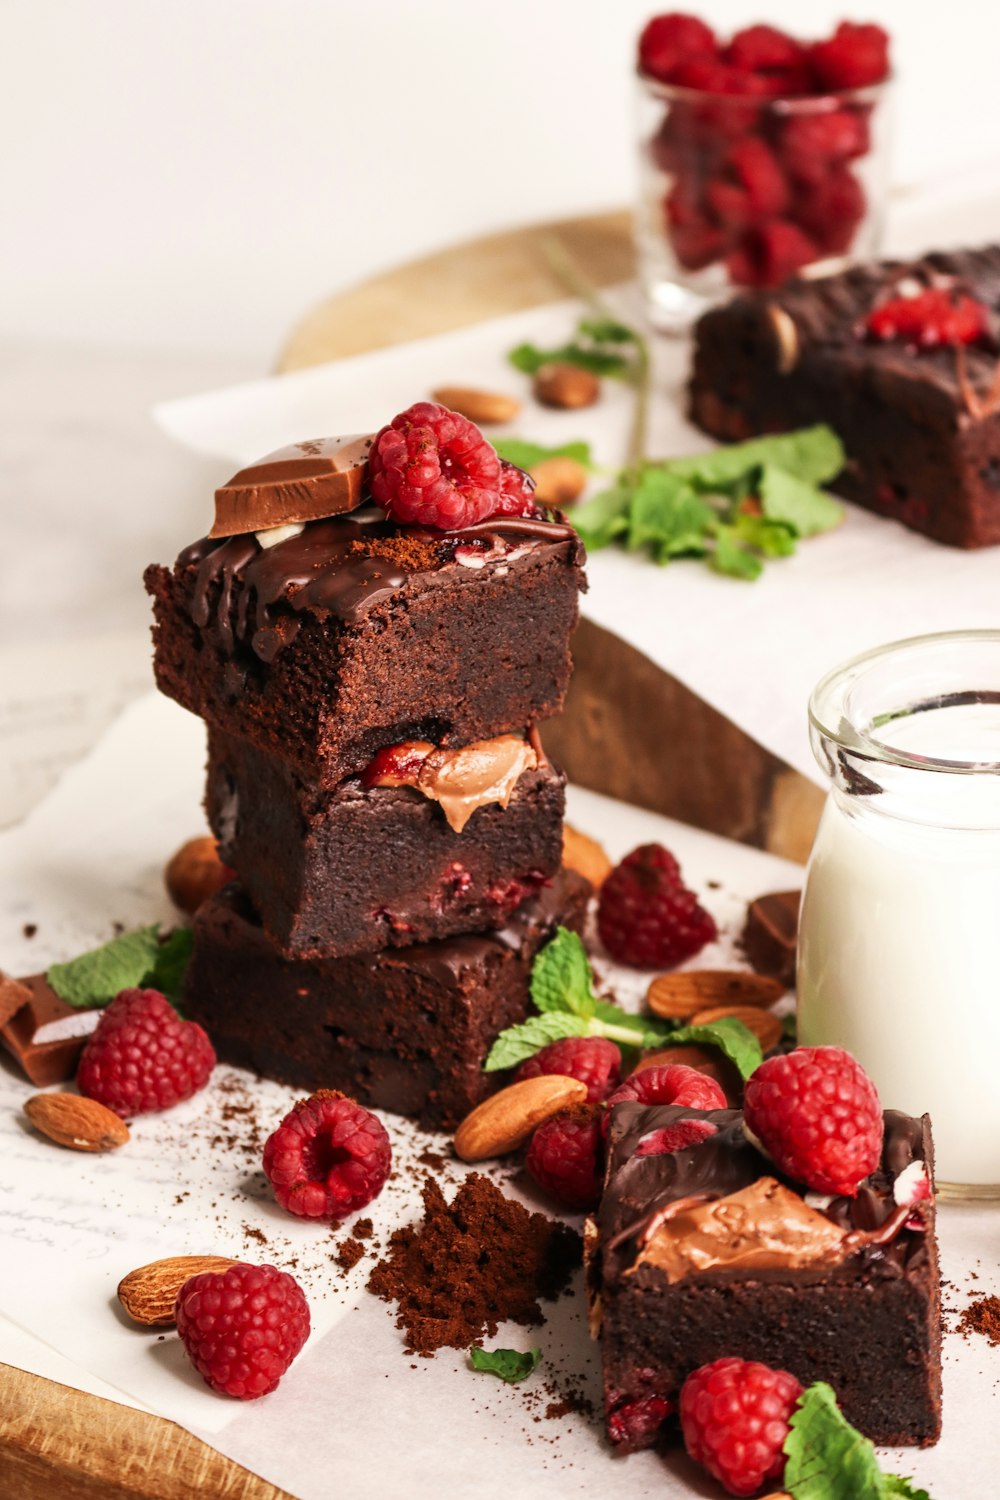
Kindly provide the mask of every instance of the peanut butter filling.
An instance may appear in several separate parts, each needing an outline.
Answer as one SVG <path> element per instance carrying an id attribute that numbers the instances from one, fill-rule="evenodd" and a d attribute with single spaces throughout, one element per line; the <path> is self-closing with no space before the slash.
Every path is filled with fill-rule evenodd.
<path id="1" fill-rule="evenodd" d="M 521 774 L 540 765 L 536 748 L 517 735 L 504 735 L 454 749 L 436 748 L 424 742 L 412 742 L 393 748 L 398 764 L 370 779 L 369 785 L 409 785 L 439 804 L 451 828 L 459 834 L 477 808 L 494 801 L 506 809 Z"/>

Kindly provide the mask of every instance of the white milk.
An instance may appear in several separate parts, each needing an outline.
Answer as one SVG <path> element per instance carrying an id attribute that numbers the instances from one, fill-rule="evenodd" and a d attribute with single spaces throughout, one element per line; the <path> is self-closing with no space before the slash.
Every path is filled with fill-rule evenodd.
<path id="1" fill-rule="evenodd" d="M 884 1105 L 931 1116 L 939 1181 L 981 1188 L 1000 1185 L 1000 828 L 993 813 L 1000 783 L 994 772 L 961 773 L 912 767 L 905 770 L 907 818 L 891 815 L 900 803 L 890 795 L 849 796 L 842 790 L 832 791 L 819 828 L 807 876 L 802 910 L 798 973 L 799 1039 L 805 1045 L 839 1044 L 853 1053 L 872 1076 Z M 980 765 L 1000 761 L 1000 706 L 979 704 L 925 713 L 884 726 L 878 733 L 882 743 L 906 754 Z M 917 821 L 924 789 L 931 822 Z"/>

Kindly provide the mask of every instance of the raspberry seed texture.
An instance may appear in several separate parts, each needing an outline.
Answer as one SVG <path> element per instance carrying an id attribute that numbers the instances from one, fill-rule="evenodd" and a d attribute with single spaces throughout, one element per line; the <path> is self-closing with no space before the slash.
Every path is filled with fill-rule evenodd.
<path id="1" fill-rule="evenodd" d="M 443 530 L 458 530 L 489 517 L 504 505 L 516 503 L 514 476 L 508 477 L 501 501 L 501 462 L 494 448 L 471 421 L 439 404 L 418 401 L 376 434 L 369 456 L 368 477 L 373 497 L 392 519 L 400 523 L 422 525 Z"/>
<path id="2" fill-rule="evenodd" d="M 385 1127 L 374 1114 L 337 1091 L 322 1090 L 296 1103 L 264 1145 L 263 1167 L 280 1206 L 300 1217 L 332 1219 L 345 1216 L 373 1201 L 384 1185 L 391 1169 L 391 1147 Z"/>
<path id="3" fill-rule="evenodd" d="M 206 1085 L 217 1060 L 206 1032 L 194 1022 L 182 1020 L 163 994 L 153 989 L 124 989 L 105 1009 L 82 1054 L 76 1080 L 81 1093 L 96 1100 L 123 1116 L 164 1110 L 192 1096 Z"/>
<path id="4" fill-rule="evenodd" d="M 609 874 L 601 888 L 598 910 L 598 929 L 603 944 L 613 958 L 637 968 L 670 968 L 693 956 L 718 935 L 713 917 L 701 907 L 694 893 L 684 887 L 676 859 L 659 844 L 647 844 L 635 849 Z"/>
<path id="5" fill-rule="evenodd" d="M 214 1390 L 244 1400 L 254 1399 L 272 1392 L 305 1343 L 310 1329 L 310 1313 L 304 1293 L 294 1278 L 272 1266 L 255 1266 L 239 1263 L 220 1273 L 206 1272 L 190 1278 L 179 1290 L 176 1303 L 176 1329 L 195 1367 Z"/>
<path id="6" fill-rule="evenodd" d="M 707 1468 L 732 1496 L 754 1496 L 766 1481 L 779 1481 L 785 1469 L 784 1443 L 789 1431 L 789 1421 L 804 1390 L 797 1379 L 787 1371 L 775 1370 L 763 1364 L 730 1357 L 700 1367 L 685 1381 L 680 1394 L 680 1419 L 685 1446 L 690 1457 Z"/>

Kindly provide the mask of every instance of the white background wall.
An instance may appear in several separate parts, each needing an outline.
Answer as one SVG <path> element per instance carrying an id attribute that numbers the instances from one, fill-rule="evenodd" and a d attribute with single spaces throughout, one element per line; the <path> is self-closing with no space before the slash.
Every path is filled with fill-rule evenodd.
<path id="1" fill-rule="evenodd" d="M 232 351 L 268 363 L 302 310 L 335 289 L 426 251 L 491 229 L 624 203 L 632 195 L 630 72 L 635 36 L 655 5 L 642 0 L 0 0 L 0 333 L 136 347 Z M 764 18 L 816 35 L 842 16 L 879 19 L 893 31 L 899 76 L 896 182 L 943 176 L 1000 156 L 1000 7 L 991 0 L 713 0 L 702 12 L 722 30 Z"/>

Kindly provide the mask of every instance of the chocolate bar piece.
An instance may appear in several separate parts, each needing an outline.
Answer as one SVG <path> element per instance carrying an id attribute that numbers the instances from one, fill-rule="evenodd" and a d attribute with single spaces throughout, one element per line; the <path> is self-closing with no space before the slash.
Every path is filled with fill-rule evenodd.
<path id="1" fill-rule="evenodd" d="M 521 905 L 500 932 L 470 935 L 345 958 L 286 960 L 267 938 L 240 888 L 233 884 L 204 904 L 194 918 L 194 951 L 185 982 L 184 1013 L 205 1027 L 221 1059 L 304 1089 L 338 1088 L 372 1106 L 417 1117 L 425 1126 L 453 1126 L 496 1085 L 497 1075 L 483 1073 L 483 1064 L 498 1032 L 525 1019 L 530 1008 L 529 981 L 533 957 L 560 924 L 580 930 L 591 887 L 582 877 L 565 870 L 547 887 Z"/>
<path id="2" fill-rule="evenodd" d="M 801 894 L 800 889 L 763 895 L 749 904 L 742 940 L 747 958 L 755 972 L 779 979 L 789 989 L 794 988 L 796 980 L 797 931 Z"/>
<path id="3" fill-rule="evenodd" d="M 73 1079 L 86 1040 L 96 1027 L 101 1013 L 99 1009 L 81 1009 L 72 1007 L 59 997 L 48 983 L 43 973 L 18 981 L 0 975 L 0 1014 L 6 997 L 16 999 L 22 990 L 25 996 L 14 1013 L 0 1027 L 0 1040 L 32 1083 L 41 1087 Z"/>
<path id="4" fill-rule="evenodd" d="M 744 1133 L 741 1114 L 728 1110 L 705 1112 L 622 1103 L 612 1110 L 604 1196 L 589 1238 L 589 1272 L 594 1316 L 600 1318 L 606 1414 L 610 1439 L 627 1451 L 654 1443 L 689 1373 L 721 1357 L 736 1356 L 788 1370 L 804 1385 L 823 1380 L 832 1386 L 847 1419 L 877 1443 L 929 1445 L 939 1437 L 941 1417 L 941 1317 L 930 1121 L 887 1110 L 881 1166 L 860 1185 L 857 1196 L 807 1202 L 802 1188 L 782 1178 Z M 697 1145 L 659 1155 L 635 1155 L 642 1139 L 683 1119 L 703 1121 L 716 1129 Z"/>
<path id="5" fill-rule="evenodd" d="M 565 777 L 547 762 L 517 776 L 507 807 L 493 800 L 477 808 L 457 832 L 441 806 L 412 785 L 365 785 L 365 778 L 350 778 L 331 792 L 302 781 L 285 762 L 219 730 L 210 730 L 206 810 L 224 862 L 236 870 L 267 934 L 287 957 L 341 956 L 502 927 L 515 907 L 559 871 Z M 512 741 L 534 764 L 536 753 L 519 740 Z M 450 790 L 460 800 L 458 778 Z"/>
<path id="6" fill-rule="evenodd" d="M 500 517 L 451 533 L 399 527 L 370 506 L 349 515 L 310 523 L 298 534 L 266 549 L 250 534 L 215 543 L 207 538 L 182 552 L 173 569 L 151 566 L 144 577 L 155 607 L 155 672 L 160 689 L 217 727 L 287 761 L 300 777 L 329 789 L 368 766 L 377 750 L 409 739 L 447 747 L 488 739 L 560 712 L 570 670 L 569 637 L 578 616 L 578 592 L 585 587 L 582 544 L 570 526 L 546 518 Z"/>
<path id="7" fill-rule="evenodd" d="M 215 520 L 209 535 L 214 538 L 264 531 L 350 511 L 362 504 L 363 482 L 372 435 L 354 435 L 302 441 L 278 450 L 237 473 L 215 493 Z"/>

